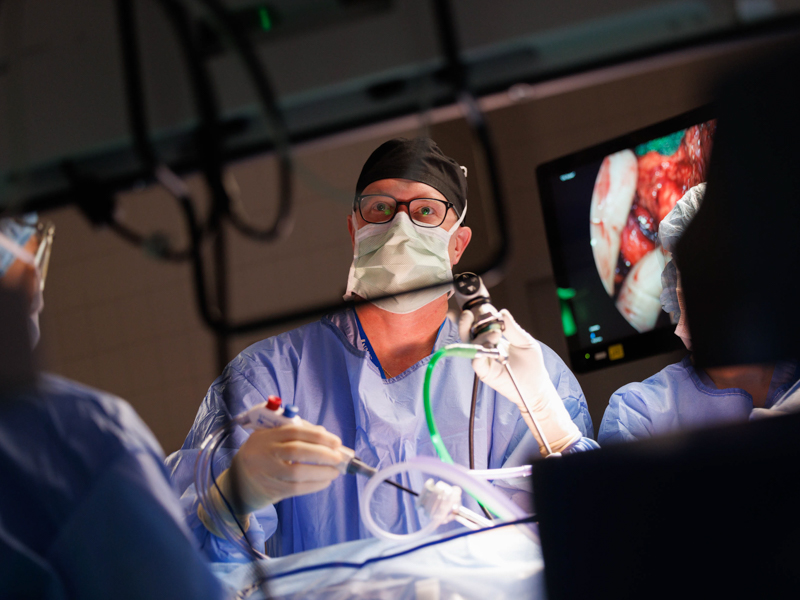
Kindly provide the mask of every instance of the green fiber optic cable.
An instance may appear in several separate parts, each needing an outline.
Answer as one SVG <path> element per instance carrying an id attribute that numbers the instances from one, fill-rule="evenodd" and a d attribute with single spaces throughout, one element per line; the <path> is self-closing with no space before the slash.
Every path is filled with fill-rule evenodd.
<path id="1" fill-rule="evenodd" d="M 434 353 L 428 365 L 425 377 L 423 391 L 423 396 L 427 425 L 436 451 L 442 461 L 449 464 L 455 464 L 448 452 L 439 433 L 435 423 L 430 398 L 430 382 L 434 368 L 439 359 L 444 356 L 454 356 L 472 359 L 477 355 L 478 347 L 473 345 L 463 344 L 451 344 Z"/>
<path id="2" fill-rule="evenodd" d="M 446 448 L 436 426 L 433 414 L 430 398 L 430 381 L 436 364 L 443 356 L 473 359 L 481 348 L 478 346 L 467 344 L 451 344 L 434 353 L 427 367 L 423 390 L 423 397 L 426 419 L 434 447 L 441 460 L 448 464 L 455 464 Z M 477 497 L 469 490 L 464 490 L 480 504 L 499 517 L 502 516 L 499 512 Z"/>

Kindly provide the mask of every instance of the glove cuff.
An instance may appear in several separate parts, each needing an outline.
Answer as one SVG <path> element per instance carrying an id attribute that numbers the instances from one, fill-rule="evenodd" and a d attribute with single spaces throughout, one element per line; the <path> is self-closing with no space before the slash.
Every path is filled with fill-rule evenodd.
<path id="1" fill-rule="evenodd" d="M 572 421 L 570 416 L 555 388 L 552 387 L 543 394 L 542 399 L 534 409 L 534 415 L 539 426 L 553 453 L 560 453 L 582 438 L 582 434 L 576 424 Z M 530 428 L 539 445 L 540 451 L 543 456 L 547 456 L 547 451 L 532 421 L 525 418 Z"/>

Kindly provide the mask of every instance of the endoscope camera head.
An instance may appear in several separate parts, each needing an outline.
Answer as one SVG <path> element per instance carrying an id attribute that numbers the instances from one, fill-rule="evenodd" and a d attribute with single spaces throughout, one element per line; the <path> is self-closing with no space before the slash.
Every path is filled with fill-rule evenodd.
<path id="1" fill-rule="evenodd" d="M 480 277 L 476 274 L 467 272 L 456 275 L 454 279 L 455 297 L 461 311 L 469 310 L 474 314 L 474 320 L 470 332 L 470 341 L 474 340 L 480 336 L 492 332 L 498 332 L 493 335 L 487 336 L 487 341 L 483 343 L 495 346 L 499 340 L 500 334 L 504 329 L 504 322 L 498 311 L 491 303 L 491 299 L 487 290 Z"/>

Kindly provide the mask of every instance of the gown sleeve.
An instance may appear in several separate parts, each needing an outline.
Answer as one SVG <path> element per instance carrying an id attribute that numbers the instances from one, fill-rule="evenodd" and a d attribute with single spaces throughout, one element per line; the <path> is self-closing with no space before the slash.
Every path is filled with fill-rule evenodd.
<path id="1" fill-rule="evenodd" d="M 641 384 L 634 383 L 622 387 L 611 396 L 603 418 L 598 436 L 598 440 L 601 445 L 634 441 L 648 438 L 652 436 L 652 424 L 649 414 L 648 405 L 641 393 Z"/>
<path id="2" fill-rule="evenodd" d="M 226 596 L 224 586 L 212 573 L 181 522 L 180 508 L 167 479 L 160 458 L 144 451 L 123 455 L 98 479 L 73 512 L 48 551 L 48 560 L 60 573 L 69 597 L 92 598 L 126 598 L 219 599 Z M 108 552 L 112 548 L 117 548 L 117 552 Z"/>
<path id="3" fill-rule="evenodd" d="M 170 455 L 166 462 L 173 484 L 181 496 L 181 502 L 187 523 L 209 560 L 213 562 L 249 562 L 250 558 L 245 556 L 229 542 L 210 533 L 197 516 L 198 497 L 194 482 L 196 461 L 202 444 L 208 435 L 228 423 L 231 413 L 236 414 L 266 399 L 259 389 L 265 389 L 262 385 L 257 386 L 236 367 L 235 363 L 231 363 L 209 389 L 201 405 L 194 423 L 181 449 Z M 263 553 L 266 540 L 277 530 L 277 514 L 274 507 L 270 505 L 251 515 L 247 536 L 251 545 Z M 230 465 L 235 453 L 248 437 L 248 433 L 237 427 L 222 444 L 213 461 L 213 474 L 218 477 Z"/>

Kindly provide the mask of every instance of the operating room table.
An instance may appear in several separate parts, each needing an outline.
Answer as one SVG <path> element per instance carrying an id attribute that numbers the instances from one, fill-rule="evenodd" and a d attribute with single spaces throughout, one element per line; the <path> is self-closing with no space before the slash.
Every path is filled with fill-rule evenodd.
<path id="1" fill-rule="evenodd" d="M 265 598 L 257 585 L 262 575 L 269 575 L 268 587 L 271 598 L 336 600 L 350 598 L 421 600 L 518 599 L 544 598 L 543 560 L 539 544 L 520 532 L 520 527 L 507 527 L 454 538 L 435 545 L 426 545 L 431 541 L 454 535 L 432 537 L 420 544 L 399 545 L 374 538 L 350 542 L 255 563 L 212 565 L 214 572 L 242 598 Z M 369 561 L 364 567 L 342 566 L 359 564 Z M 375 557 L 392 557 L 376 561 Z"/>

